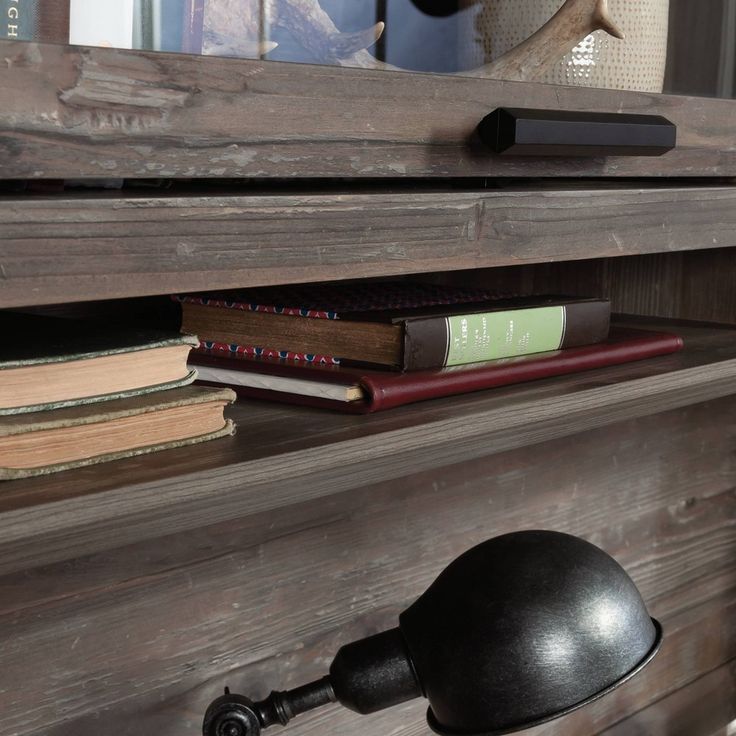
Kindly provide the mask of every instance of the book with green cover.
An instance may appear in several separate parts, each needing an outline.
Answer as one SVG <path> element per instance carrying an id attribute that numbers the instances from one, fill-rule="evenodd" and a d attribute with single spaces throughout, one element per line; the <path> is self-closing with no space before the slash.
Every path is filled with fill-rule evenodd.
<path id="1" fill-rule="evenodd" d="M 3 337 L 0 347 L 0 416 L 58 408 L 83 403 L 92 403 L 181 386 L 193 381 L 197 374 L 186 365 L 189 352 L 198 342 L 194 336 L 159 330 L 120 327 L 62 318 L 2 311 L 0 315 L 0 333 Z"/>
<path id="2" fill-rule="evenodd" d="M 142 454 L 193 444 L 232 434 L 234 430 L 233 422 L 224 417 L 224 407 L 235 399 L 235 393 L 228 389 L 214 389 L 195 386 L 185 387 L 106 402 L 10 416 L 0 417 L 0 480 L 9 480 L 41 475 Z"/>

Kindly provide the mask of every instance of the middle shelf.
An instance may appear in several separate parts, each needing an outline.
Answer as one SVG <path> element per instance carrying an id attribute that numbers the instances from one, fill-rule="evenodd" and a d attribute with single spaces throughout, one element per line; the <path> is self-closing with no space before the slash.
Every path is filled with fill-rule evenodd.
<path id="1" fill-rule="evenodd" d="M 235 437 L 43 477 L 4 483 L 0 495 L 0 571 L 5 572 L 112 548 L 161 535 L 162 529 L 174 533 L 327 496 L 355 488 L 453 464 L 733 394 L 736 376 L 736 328 L 660 321 L 636 322 L 639 327 L 677 332 L 685 340 L 685 350 L 676 354 L 597 370 L 425 402 L 370 416 L 345 416 L 324 411 L 241 400 L 229 412 L 239 427 Z"/>

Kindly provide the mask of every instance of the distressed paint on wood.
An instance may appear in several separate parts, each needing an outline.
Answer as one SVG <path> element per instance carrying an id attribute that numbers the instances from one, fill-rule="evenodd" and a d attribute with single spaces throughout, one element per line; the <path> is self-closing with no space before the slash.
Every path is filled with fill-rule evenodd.
<path id="1" fill-rule="evenodd" d="M 0 114 L 0 178 L 157 177 L 299 177 L 600 176 L 736 176 L 736 144 L 732 135 L 733 101 L 432 75 L 131 51 L 2 42 L 3 86 L 8 102 Z M 476 138 L 475 129 L 482 118 L 498 106 L 661 114 L 678 126 L 678 148 L 661 157 L 559 158 L 522 159 L 492 155 Z"/>

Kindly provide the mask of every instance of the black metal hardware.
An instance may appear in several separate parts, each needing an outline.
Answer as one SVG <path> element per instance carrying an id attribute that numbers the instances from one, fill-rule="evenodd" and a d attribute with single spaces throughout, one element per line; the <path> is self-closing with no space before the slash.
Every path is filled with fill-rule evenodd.
<path id="1" fill-rule="evenodd" d="M 203 725 L 203 733 L 209 736 L 259 736 L 263 728 L 278 724 L 284 726 L 295 716 L 335 701 L 336 697 L 329 678 L 324 678 L 289 691 L 273 691 L 265 700 L 255 703 L 241 695 L 231 694 L 229 688 L 225 688 L 225 693 L 211 703 L 206 712 Z"/>
<path id="2" fill-rule="evenodd" d="M 606 553 L 582 539 L 551 531 L 526 531 L 501 536 L 474 547 L 450 564 L 420 598 L 399 616 L 399 627 L 343 646 L 334 659 L 327 677 L 293 691 L 275 692 L 258 704 L 228 691 L 209 706 L 203 724 L 203 736 L 260 736 L 261 729 L 277 723 L 285 725 L 294 715 L 333 701 L 359 713 L 367 714 L 424 695 L 429 701 L 428 721 L 431 728 L 442 735 L 493 736 L 530 727 L 565 714 L 613 690 L 644 667 L 654 657 L 662 638 L 661 626 L 649 616 L 639 592 L 624 570 Z"/>
<path id="3" fill-rule="evenodd" d="M 660 156 L 676 147 L 676 126 L 663 116 L 620 113 L 577 112 L 513 108 L 498 108 L 483 119 L 477 129 L 482 141 L 497 153 L 504 155 L 589 157 L 594 156 Z"/>

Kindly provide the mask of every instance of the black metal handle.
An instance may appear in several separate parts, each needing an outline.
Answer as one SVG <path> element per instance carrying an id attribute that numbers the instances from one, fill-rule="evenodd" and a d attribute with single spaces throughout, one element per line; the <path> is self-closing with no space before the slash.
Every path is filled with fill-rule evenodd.
<path id="1" fill-rule="evenodd" d="M 512 108 L 498 108 L 483 119 L 478 127 L 479 137 L 496 153 L 504 155 L 565 156 L 659 156 L 673 149 L 676 144 L 676 126 L 663 116 L 619 113 L 578 112 Z"/>

